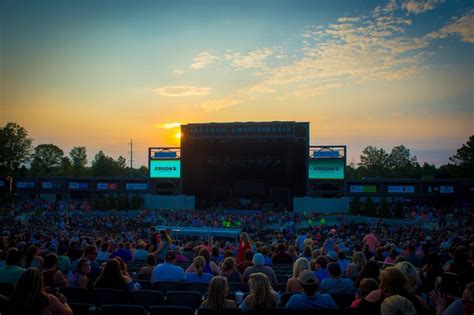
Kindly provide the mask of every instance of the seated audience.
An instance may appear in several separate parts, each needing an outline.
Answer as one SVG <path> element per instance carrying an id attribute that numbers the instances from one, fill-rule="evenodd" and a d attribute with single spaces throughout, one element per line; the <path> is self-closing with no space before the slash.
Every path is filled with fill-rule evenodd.
<path id="1" fill-rule="evenodd" d="M 335 262 L 331 262 L 328 266 L 329 277 L 323 280 L 320 286 L 320 291 L 324 293 L 333 294 L 355 294 L 355 288 L 353 283 L 351 279 L 347 278 L 341 278 L 341 268 L 339 264 Z"/>
<path id="2" fill-rule="evenodd" d="M 212 260 L 211 262 L 211 257 L 209 252 L 208 249 L 203 247 L 199 251 L 198 256 L 202 256 L 205 260 L 204 272 L 209 273 L 213 275 L 218 275 L 220 274 L 220 270 L 218 266 Z M 193 262 L 186 270 L 187 274 L 189 272 L 194 272 L 196 271 L 196 267 Z"/>
<path id="3" fill-rule="evenodd" d="M 116 259 L 109 259 L 106 263 L 104 268 L 102 272 L 94 284 L 94 288 L 102 288 L 124 290 L 128 290 L 130 291 L 135 290 L 135 286 L 129 277 L 124 276 L 120 268 L 120 262 Z"/>
<path id="4" fill-rule="evenodd" d="M 379 289 L 379 285 L 377 281 L 371 278 L 365 278 L 361 280 L 358 293 L 356 294 L 357 298 L 352 302 L 351 307 L 356 309 L 359 305 L 362 299 L 363 299 L 370 293 L 375 290 Z"/>
<path id="5" fill-rule="evenodd" d="M 221 276 L 216 276 L 212 278 L 209 286 L 207 298 L 201 303 L 201 308 L 207 308 L 211 310 L 215 314 L 221 314 L 224 308 L 236 308 L 235 301 L 226 299 L 226 297 L 228 294 L 228 283 L 226 278 Z"/>
<path id="6" fill-rule="evenodd" d="M 119 244 L 119 248 L 114 252 L 110 255 L 110 258 L 120 257 L 126 264 L 134 259 L 130 249 L 131 247 L 131 245 L 128 241 L 126 244 L 122 243 Z"/>
<path id="7" fill-rule="evenodd" d="M 223 262 L 221 268 L 221 274 L 219 275 L 226 277 L 229 282 L 243 282 L 243 278 L 240 272 L 237 270 L 236 263 L 235 259 L 232 257 L 226 257 Z"/>
<path id="8" fill-rule="evenodd" d="M 138 274 L 141 275 L 151 275 L 155 266 L 156 262 L 156 256 L 151 254 L 149 254 L 147 258 L 147 265 L 141 268 Z"/>
<path id="9" fill-rule="evenodd" d="M 407 278 L 413 293 L 416 293 L 419 286 L 421 286 L 421 281 L 419 276 L 419 272 L 410 262 L 406 261 L 407 262 L 400 262 L 398 263 L 393 267 L 399 270 L 403 273 L 404 273 Z"/>
<path id="10" fill-rule="evenodd" d="M 60 315 L 72 315 L 73 313 L 67 302 L 65 295 L 59 294 L 57 297 L 46 293 L 41 272 L 38 268 L 30 268 L 23 272 L 9 301 L 7 314 L 10 315 L 36 314 L 47 315 L 51 314 Z"/>
<path id="11" fill-rule="evenodd" d="M 317 279 L 312 271 L 308 270 L 305 270 L 300 273 L 300 275 L 298 279 L 304 291 L 303 293 L 292 295 L 286 305 L 286 308 L 293 309 L 304 309 L 325 308 L 323 309 L 332 308 L 336 309 L 339 307 L 337 305 L 330 295 L 323 293 L 320 294 L 316 293 L 318 289 L 319 284 Z"/>
<path id="12" fill-rule="evenodd" d="M 58 258 L 56 254 L 47 254 L 44 259 L 44 267 L 42 272 L 44 281 L 45 288 L 52 288 L 64 286 L 68 286 L 68 283 L 64 276 L 58 268 Z"/>
<path id="13" fill-rule="evenodd" d="M 348 265 L 347 272 L 347 276 L 351 278 L 357 278 L 365 265 L 366 265 L 367 261 L 367 260 L 364 254 L 360 251 L 356 251 L 355 253 L 354 251 L 352 258 L 352 262 Z"/>
<path id="14" fill-rule="evenodd" d="M 293 272 L 292 277 L 288 279 L 286 287 L 286 292 L 301 292 L 304 290 L 303 289 L 298 279 L 301 272 L 305 270 L 310 270 L 310 266 L 308 261 L 306 258 L 302 257 L 297 259 L 293 265 Z"/>
<path id="15" fill-rule="evenodd" d="M 329 274 L 327 270 L 328 260 L 325 256 L 319 256 L 315 261 L 315 272 L 314 270 L 315 275 L 318 280 L 318 283 L 320 283 L 325 279 L 329 277 Z"/>
<path id="16" fill-rule="evenodd" d="M 286 251 L 286 247 L 285 244 L 281 243 L 277 245 L 277 248 L 275 253 L 272 257 L 272 263 L 273 265 L 284 264 L 291 264 L 293 263 L 293 259 L 291 255 Z"/>
<path id="17" fill-rule="evenodd" d="M 380 272 L 378 266 L 378 264 L 374 261 L 368 261 L 359 274 L 355 284 L 357 288 L 358 286 L 359 288 L 360 281 L 364 278 L 371 278 L 377 281 L 378 281 Z"/>
<path id="18" fill-rule="evenodd" d="M 271 267 L 265 266 L 264 265 L 264 258 L 262 254 L 258 253 L 253 256 L 253 267 L 248 267 L 245 271 L 243 275 L 244 281 L 245 282 L 249 281 L 250 276 L 255 273 L 261 273 L 265 274 L 272 284 L 273 283 L 278 283 L 276 275 L 274 271 Z"/>
<path id="19" fill-rule="evenodd" d="M 272 287 L 268 278 L 265 274 L 261 273 L 255 273 L 251 274 L 248 282 L 250 293 L 244 300 L 240 306 L 241 310 L 245 312 L 253 310 L 258 311 L 266 311 L 272 308 L 277 306 L 278 302 L 276 295 Z M 262 267 L 263 265 L 263 256 L 262 258 Z"/>
<path id="20" fill-rule="evenodd" d="M 134 258 L 133 256 L 134 261 L 143 261 L 148 260 L 149 253 L 146 249 L 145 251 L 146 243 L 140 240 L 138 243 L 138 247 L 136 251 L 135 250 Z"/>
<path id="21" fill-rule="evenodd" d="M 437 315 L 446 315 L 469 314 L 474 314 L 474 282 L 472 282 L 467 284 L 463 292 L 461 299 L 457 299 L 449 305 L 447 303 L 446 297 L 438 291 L 434 291 L 429 294 L 431 298 L 436 307 Z"/>
<path id="22" fill-rule="evenodd" d="M 337 263 L 340 265 L 341 269 L 342 275 L 346 276 L 347 274 L 347 269 L 350 263 L 350 262 L 346 257 L 345 251 L 339 250 L 337 254 L 338 258 L 338 259 Z"/>
<path id="23" fill-rule="evenodd" d="M 80 259 L 77 265 L 77 269 L 72 271 L 72 274 L 69 280 L 70 282 L 71 287 L 85 288 L 89 288 L 90 284 L 90 279 L 89 281 L 88 275 L 91 271 L 91 264 L 88 258 L 83 258 L 81 259 Z"/>
<path id="24" fill-rule="evenodd" d="M 245 252 L 244 261 L 241 262 L 237 264 L 237 268 L 240 273 L 243 274 L 248 267 L 254 266 L 253 262 L 253 258 L 254 254 L 252 250 L 251 251 L 250 249 Z"/>
<path id="25" fill-rule="evenodd" d="M 194 271 L 192 272 L 186 272 L 185 275 L 185 282 L 188 283 L 203 283 L 208 284 L 212 278 L 214 276 L 210 273 L 206 272 L 204 272 L 204 268 L 206 264 L 205 258 L 202 256 L 198 256 L 194 259 L 193 263 L 194 267 Z"/>
<path id="26" fill-rule="evenodd" d="M 401 314 L 406 315 L 417 315 L 417 312 L 412 302 L 406 298 L 402 296 L 398 295 L 393 295 L 383 300 L 381 307 L 381 315 L 397 315 Z"/>
<path id="27" fill-rule="evenodd" d="M 181 267 L 175 265 L 176 261 L 176 256 L 175 251 L 169 250 L 165 257 L 165 262 L 157 265 L 154 269 L 152 273 L 151 282 L 169 281 L 184 282 L 185 280 L 185 273 Z"/>

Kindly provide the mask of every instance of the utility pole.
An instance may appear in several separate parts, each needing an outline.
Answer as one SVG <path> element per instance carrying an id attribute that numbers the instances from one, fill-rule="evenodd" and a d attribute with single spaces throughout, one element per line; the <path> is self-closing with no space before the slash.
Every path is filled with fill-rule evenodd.
<path id="1" fill-rule="evenodd" d="M 130 176 L 132 179 L 133 175 L 133 140 L 131 139 L 129 144 L 130 146 Z"/>

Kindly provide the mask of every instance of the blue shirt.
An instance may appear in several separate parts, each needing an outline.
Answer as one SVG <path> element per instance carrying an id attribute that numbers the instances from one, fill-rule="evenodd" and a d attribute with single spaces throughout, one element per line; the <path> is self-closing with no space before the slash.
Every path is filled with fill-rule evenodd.
<path id="1" fill-rule="evenodd" d="M 185 283 L 201 283 L 208 284 L 212 278 L 213 276 L 212 274 L 204 272 L 201 276 L 198 276 L 196 273 L 192 272 L 188 272 L 184 274 L 186 275 Z"/>
<path id="2" fill-rule="evenodd" d="M 160 264 L 155 267 L 152 273 L 151 282 L 169 281 L 184 282 L 185 280 L 185 274 L 182 268 L 171 263 L 165 263 Z"/>
<path id="3" fill-rule="evenodd" d="M 315 276 L 318 280 L 319 283 L 322 283 L 323 280 L 329 277 L 329 274 L 327 269 L 326 268 L 322 268 L 314 272 Z"/>
<path id="4" fill-rule="evenodd" d="M 286 308 L 293 309 L 301 309 L 324 308 L 332 308 L 337 309 L 338 307 L 337 305 L 330 295 L 322 293 L 323 294 L 316 294 L 315 296 L 311 297 L 304 293 L 299 294 L 294 294 L 289 300 L 286 305 Z"/>
<path id="5" fill-rule="evenodd" d="M 325 293 L 332 294 L 344 293 L 351 294 L 355 293 L 355 288 L 352 280 L 348 278 L 338 278 L 340 279 L 332 278 L 325 278 L 320 285 L 320 291 Z"/>

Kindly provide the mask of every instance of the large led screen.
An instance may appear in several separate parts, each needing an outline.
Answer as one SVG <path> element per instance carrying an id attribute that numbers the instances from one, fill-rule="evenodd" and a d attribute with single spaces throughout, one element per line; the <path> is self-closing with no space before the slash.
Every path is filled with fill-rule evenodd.
<path id="1" fill-rule="evenodd" d="M 309 179 L 340 179 L 340 180 L 344 179 L 344 172 L 345 164 L 344 159 L 321 158 L 319 159 L 310 159 L 309 164 L 309 171 L 308 175 Z"/>
<path id="2" fill-rule="evenodd" d="M 180 160 L 150 160 L 150 178 L 180 178 Z"/>

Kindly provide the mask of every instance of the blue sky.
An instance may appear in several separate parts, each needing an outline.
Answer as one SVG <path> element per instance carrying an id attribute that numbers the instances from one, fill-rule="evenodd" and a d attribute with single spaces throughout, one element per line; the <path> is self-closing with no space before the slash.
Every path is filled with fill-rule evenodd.
<path id="1" fill-rule="evenodd" d="M 442 165 L 474 132 L 473 104 L 474 90 L 474 5 L 472 1 L 398 0 L 394 1 L 0 1 L 1 33 L 1 94 L 0 123 L 14 121 L 24 126 L 35 140 L 35 144 L 54 142 L 67 151 L 73 146 L 85 144 L 91 157 L 100 149 L 113 156 L 127 155 L 129 138 L 135 139 L 137 164 L 146 164 L 146 148 L 150 146 L 178 145 L 179 124 L 198 122 L 293 120 L 311 122 L 311 144 L 348 144 L 349 160 L 356 161 L 366 145 L 375 145 L 390 150 L 394 145 L 405 144 L 421 160 Z"/>

